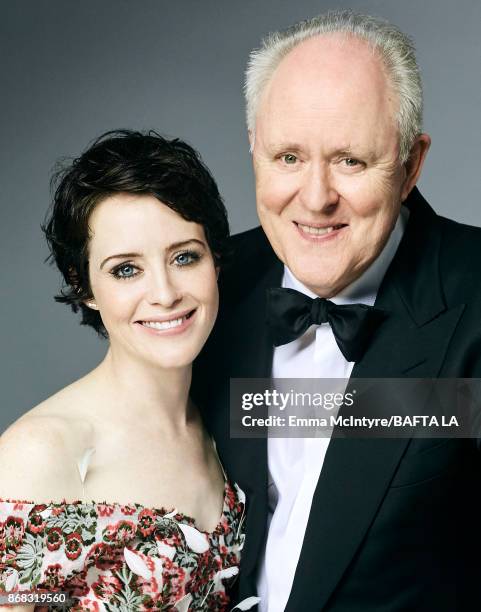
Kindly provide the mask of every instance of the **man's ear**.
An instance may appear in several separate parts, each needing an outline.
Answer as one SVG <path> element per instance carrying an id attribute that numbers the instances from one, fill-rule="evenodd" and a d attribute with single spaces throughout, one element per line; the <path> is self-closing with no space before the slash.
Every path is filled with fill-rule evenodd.
<path id="1" fill-rule="evenodd" d="M 411 149 L 409 157 L 405 164 L 406 175 L 403 186 L 401 196 L 401 200 L 404 201 L 418 181 L 426 156 L 431 144 L 431 139 L 429 135 L 425 133 L 421 133 L 416 139 Z"/>

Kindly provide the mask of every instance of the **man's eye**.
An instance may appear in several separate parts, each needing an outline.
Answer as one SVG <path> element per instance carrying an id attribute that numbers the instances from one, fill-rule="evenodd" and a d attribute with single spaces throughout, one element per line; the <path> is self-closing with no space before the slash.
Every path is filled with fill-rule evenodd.
<path id="1" fill-rule="evenodd" d="M 360 164 L 359 160 L 358 160 L 354 158 L 345 158 L 344 161 L 347 167 L 354 167 Z"/>
<path id="2" fill-rule="evenodd" d="M 289 165 L 292 165 L 296 163 L 298 159 L 294 154 L 288 154 L 290 153 L 282 155 L 282 159 L 284 162 L 285 163 Z"/>
<path id="3" fill-rule="evenodd" d="M 174 261 L 178 266 L 187 266 L 196 262 L 200 259 L 200 255 L 193 251 L 186 251 L 179 254 L 175 256 Z"/>
<path id="4" fill-rule="evenodd" d="M 122 279 L 126 279 L 131 278 L 135 276 L 139 273 L 137 268 L 131 264 L 123 264 L 115 268 L 111 272 L 114 277 Z"/>

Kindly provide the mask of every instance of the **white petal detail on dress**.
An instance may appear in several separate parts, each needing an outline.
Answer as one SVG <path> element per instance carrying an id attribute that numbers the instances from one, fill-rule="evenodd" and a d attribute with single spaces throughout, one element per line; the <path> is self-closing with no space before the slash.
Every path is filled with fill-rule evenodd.
<path id="1" fill-rule="evenodd" d="M 84 483 L 86 478 L 86 476 L 91 458 L 93 453 L 95 452 L 95 448 L 87 448 L 84 452 L 81 458 L 78 460 L 77 465 L 80 477 L 81 482 Z"/>
<path id="2" fill-rule="evenodd" d="M 244 491 L 236 484 L 238 483 L 234 483 L 235 490 L 236 490 L 239 501 L 240 502 L 245 505 L 246 499 L 246 497 Z"/>
<path id="3" fill-rule="evenodd" d="M 245 519 L 246 503 L 246 498 L 245 494 L 235 482 L 234 485 L 239 500 L 243 505 L 243 510 L 239 521 L 238 528 L 236 534 L 236 538 L 238 538 L 242 528 Z M 242 551 L 243 543 L 239 549 Z"/>
<path id="4" fill-rule="evenodd" d="M 177 602 L 176 601 L 175 607 L 177 610 L 177 612 L 188 612 L 189 606 L 192 600 L 192 594 L 188 594 L 183 597 Z"/>
<path id="5" fill-rule="evenodd" d="M 150 580 L 152 577 L 152 571 L 150 570 L 145 562 L 139 555 L 125 547 L 124 550 L 124 557 L 127 565 L 132 572 L 142 577 L 147 580 Z"/>
<path id="6" fill-rule="evenodd" d="M 159 555 L 164 556 L 172 560 L 175 555 L 176 551 L 175 547 L 166 544 L 160 541 L 157 541 L 157 548 Z"/>
<path id="7" fill-rule="evenodd" d="M 222 585 L 221 583 L 222 579 L 227 579 L 233 577 L 239 573 L 239 569 L 236 565 L 231 567 L 220 570 L 215 574 L 214 579 L 214 589 L 217 591 L 221 589 Z"/>
<path id="8" fill-rule="evenodd" d="M 161 559 L 154 557 L 150 557 L 151 563 L 152 561 L 154 565 L 154 569 L 152 573 L 153 578 L 156 580 L 158 587 L 159 591 L 162 592 L 163 586 L 163 563 Z"/>
<path id="9" fill-rule="evenodd" d="M 255 596 L 252 596 L 245 599 L 234 607 L 231 612 L 233 612 L 237 610 L 239 610 L 243 611 L 251 609 L 254 605 L 256 605 L 260 602 L 260 598 Z"/>
<path id="10" fill-rule="evenodd" d="M 44 519 L 46 519 L 50 517 L 52 513 L 52 509 L 51 507 L 47 507 L 46 509 L 41 512 L 40 511 L 40 516 Z"/>
<path id="11" fill-rule="evenodd" d="M 179 523 L 178 526 L 182 532 L 185 538 L 187 544 L 190 549 L 197 553 L 202 553 L 206 552 L 209 548 L 209 544 L 207 539 L 205 535 L 195 528 L 191 526 L 185 524 Z"/>
<path id="12" fill-rule="evenodd" d="M 14 590 L 17 584 L 18 580 L 18 571 L 14 569 L 13 568 L 11 572 L 8 576 L 5 582 L 5 587 L 7 592 L 12 591 Z"/>
<path id="13" fill-rule="evenodd" d="M 164 519 L 170 519 L 174 517 L 177 513 L 177 509 L 175 509 L 170 512 L 164 515 L 163 516 Z"/>

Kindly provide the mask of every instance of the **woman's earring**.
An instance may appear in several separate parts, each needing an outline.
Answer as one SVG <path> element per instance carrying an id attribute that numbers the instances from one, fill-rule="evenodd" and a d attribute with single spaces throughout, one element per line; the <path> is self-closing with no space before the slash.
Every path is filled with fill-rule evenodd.
<path id="1" fill-rule="evenodd" d="M 84 303 L 90 308 L 96 310 L 98 310 L 98 307 L 96 303 L 92 301 L 88 301 Z"/>

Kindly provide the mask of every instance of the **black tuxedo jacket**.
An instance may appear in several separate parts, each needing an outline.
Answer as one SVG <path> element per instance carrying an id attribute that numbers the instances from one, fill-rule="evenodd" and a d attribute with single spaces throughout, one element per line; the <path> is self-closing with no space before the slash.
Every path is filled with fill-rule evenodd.
<path id="1" fill-rule="evenodd" d="M 472 439 L 331 439 L 314 497 L 301 553 L 286 611 L 449 612 L 481 610 L 481 465 L 477 442 Z M 352 377 L 481 377 L 481 230 L 437 216 L 415 188 L 406 202 L 411 214 L 403 239 L 379 289 L 376 305 L 388 312 L 361 361 L 355 364 Z M 204 411 L 206 423 L 216 438 L 219 452 L 231 479 L 237 482 L 247 495 L 246 541 L 241 565 L 239 599 L 255 594 L 256 576 L 266 537 L 267 497 L 267 441 L 229 438 L 229 377 L 270 377 L 273 349 L 265 323 L 265 292 L 268 287 L 280 286 L 283 270 L 260 227 L 232 238 L 233 258 L 221 276 L 221 306 L 216 328 L 194 367 L 193 392 Z"/>

